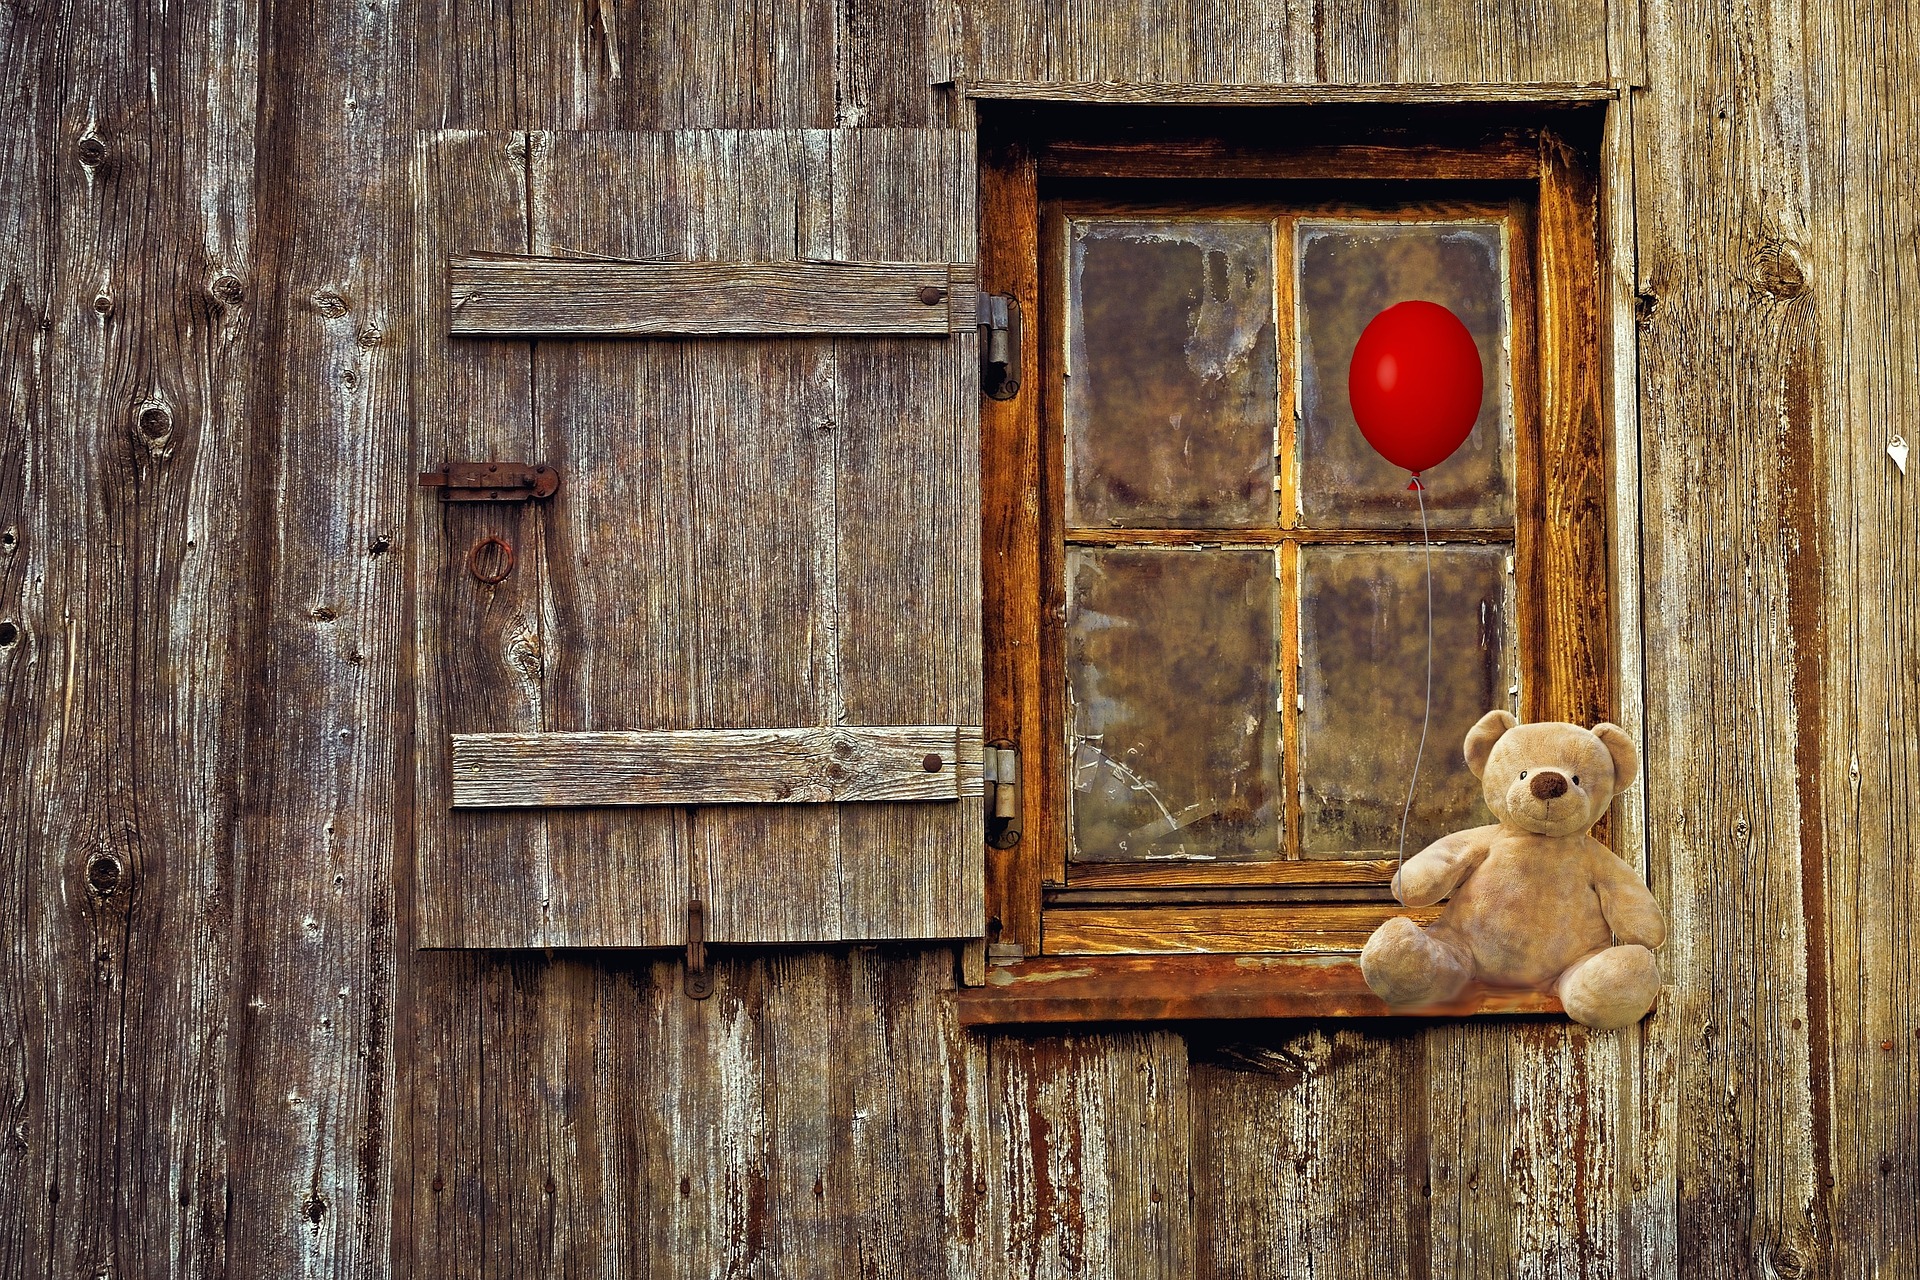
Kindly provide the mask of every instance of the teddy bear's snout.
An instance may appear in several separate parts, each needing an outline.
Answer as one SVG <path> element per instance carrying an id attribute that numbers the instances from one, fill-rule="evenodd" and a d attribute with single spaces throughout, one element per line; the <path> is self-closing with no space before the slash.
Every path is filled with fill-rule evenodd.
<path id="1" fill-rule="evenodd" d="M 1551 800 L 1567 794 L 1569 786 L 1565 776 L 1557 772 L 1544 770 L 1534 774 L 1529 783 L 1529 789 L 1534 796 L 1542 800 Z"/>

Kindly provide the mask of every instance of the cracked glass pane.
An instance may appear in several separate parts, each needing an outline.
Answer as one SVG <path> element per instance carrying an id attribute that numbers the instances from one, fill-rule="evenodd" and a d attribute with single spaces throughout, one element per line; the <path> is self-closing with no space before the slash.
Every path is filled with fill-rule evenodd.
<path id="1" fill-rule="evenodd" d="M 1068 481 L 1065 513 L 1072 526 L 1220 527 L 1271 524 L 1278 381 L 1272 262 L 1273 224 L 1267 220 L 1150 221 L 1098 219 L 1072 223 L 1068 322 L 1069 360 L 1064 389 Z"/>
<path id="2" fill-rule="evenodd" d="M 1071 857 L 1084 862 L 1189 858 L 1247 860 L 1275 858 L 1279 850 L 1277 666 L 1275 555 L 1269 550 L 1069 549 L 1067 555 L 1067 657 L 1071 726 Z"/>
<path id="3" fill-rule="evenodd" d="M 1302 549 L 1300 619 L 1302 712 L 1299 732 L 1302 857 L 1393 856 L 1421 732 L 1426 685 L 1426 583 L 1423 550 L 1417 546 L 1310 546 Z M 1466 732 L 1490 708 L 1514 709 L 1514 641 L 1508 546 L 1437 546 L 1433 549 L 1433 714 L 1406 839 L 1409 856 L 1450 831 L 1493 821 L 1461 753 Z"/>
<path id="4" fill-rule="evenodd" d="M 1429 518 L 1435 527 L 1502 528 L 1514 520 L 1508 356 L 1508 289 L 1502 225 L 1498 222 L 1408 223 L 1303 221 L 1297 228 L 1300 407 L 1299 440 L 1301 521 L 1311 528 L 1419 528 L 1419 511 L 1407 489 L 1408 474 L 1377 455 L 1355 426 L 1348 394 L 1348 369 L 1356 343 L 1368 323 L 1384 308 L 1412 298 L 1436 302 L 1453 309 L 1473 335 L 1482 355 L 1485 395 L 1480 418 L 1459 451 L 1424 474 Z"/>

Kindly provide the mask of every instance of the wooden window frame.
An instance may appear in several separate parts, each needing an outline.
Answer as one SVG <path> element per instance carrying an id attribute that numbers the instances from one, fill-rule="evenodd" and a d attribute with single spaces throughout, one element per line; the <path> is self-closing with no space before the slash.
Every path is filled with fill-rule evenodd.
<path id="1" fill-rule="evenodd" d="M 1273 108 L 1259 127 L 1209 131 L 1204 112 L 1144 124 L 1119 112 L 1021 107 L 983 113 L 979 203 L 981 291 L 1014 295 L 1029 318 L 1026 380 L 1014 400 L 982 402 L 984 735 L 1021 744 L 1023 838 L 1010 850 L 987 850 L 988 956 L 983 984 L 958 996 L 961 1022 L 987 1024 L 1198 1018 L 1391 1015 L 1361 980 L 1354 952 L 1380 917 L 1393 861 L 1294 860 L 1248 864 L 1082 864 L 1069 876 L 1066 856 L 1063 463 L 1059 402 L 1060 307 L 1050 305 L 1042 274 L 1062 267 L 1049 259 L 1048 204 L 1064 182 L 1192 177 L 1337 181 L 1507 205 L 1519 229 L 1513 240 L 1514 590 L 1523 720 L 1566 719 L 1585 724 L 1614 717 L 1607 427 L 1601 341 L 1597 148 L 1571 139 L 1599 135 L 1594 107 L 1582 118 L 1386 107 L 1371 111 Z M 1558 1001 L 1544 993 L 1471 989 L 1439 1014 L 1558 1012 Z M 1126 950 L 1156 933 L 1178 933 L 1175 951 Z M 1294 697 L 1292 661 L 1283 661 L 1286 698 Z"/>

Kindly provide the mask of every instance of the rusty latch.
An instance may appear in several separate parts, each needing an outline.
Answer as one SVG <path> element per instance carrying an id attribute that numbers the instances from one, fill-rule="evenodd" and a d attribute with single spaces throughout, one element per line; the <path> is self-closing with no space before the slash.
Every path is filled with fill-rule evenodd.
<path id="1" fill-rule="evenodd" d="M 419 486 L 439 489 L 442 502 L 514 502 L 547 498 L 557 491 L 559 472 L 549 465 L 514 462 L 452 462 L 434 470 L 422 472 L 419 477 Z"/>
<path id="2" fill-rule="evenodd" d="M 705 943 L 704 903 L 695 898 L 687 903 L 686 958 L 684 990 L 687 997 L 698 1000 L 708 998 L 713 992 L 713 974 L 708 964 Z"/>

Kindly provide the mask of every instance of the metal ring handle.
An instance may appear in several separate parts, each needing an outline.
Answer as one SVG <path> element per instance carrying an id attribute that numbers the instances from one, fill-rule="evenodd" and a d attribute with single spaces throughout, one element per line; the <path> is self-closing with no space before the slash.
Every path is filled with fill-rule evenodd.
<path id="1" fill-rule="evenodd" d="M 474 578 L 487 585 L 497 585 L 512 573 L 515 566 L 515 555 L 510 543 L 497 535 L 487 535 L 474 543 L 467 556 L 467 567 Z M 489 574 L 480 568 L 479 559 L 482 552 L 489 546 L 498 547 L 503 557 L 503 563 L 496 573 Z"/>

